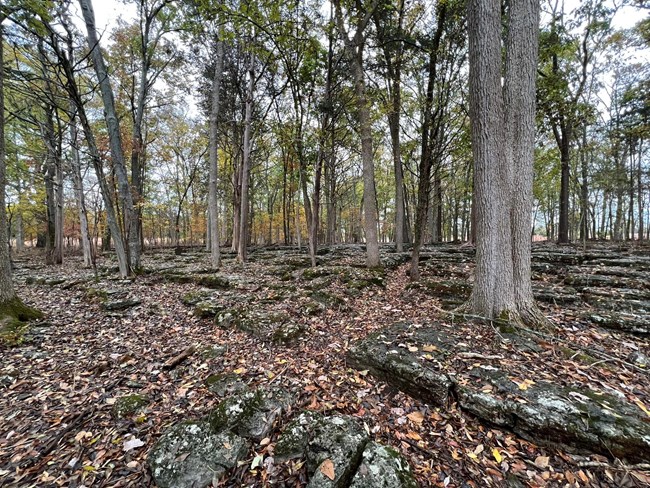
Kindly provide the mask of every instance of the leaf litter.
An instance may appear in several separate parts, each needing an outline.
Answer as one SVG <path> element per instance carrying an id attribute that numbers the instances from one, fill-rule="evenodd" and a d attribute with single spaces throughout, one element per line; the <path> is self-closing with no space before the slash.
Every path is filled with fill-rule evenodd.
<path id="1" fill-rule="evenodd" d="M 34 257 L 17 273 L 20 297 L 44 311 L 48 322 L 38 325 L 20 346 L 1 349 L 0 386 L 0 486 L 154 486 L 145 463 L 148 452 L 165 428 L 177 422 L 206 415 L 221 399 L 207 388 L 204 380 L 212 373 L 234 372 L 249 386 L 280 385 L 298 396 L 296 411 L 303 409 L 355 416 L 375 440 L 393 446 L 407 457 L 421 486 L 480 487 L 517 483 L 521 486 L 616 487 L 647 486 L 650 481 L 649 467 L 629 467 L 597 455 L 581 455 L 528 442 L 511 433 L 485 426 L 450 403 L 447 409 L 432 408 L 373 378 L 368 372 L 348 368 L 344 355 L 351 343 L 393 322 L 406 320 L 425 326 L 433 322 L 470 346 L 473 353 L 456 360 L 456 370 L 495 365 L 511 372 L 511 378 L 522 390 L 540 380 L 588 385 L 595 391 L 616 392 L 636 402 L 644 416 L 650 403 L 649 376 L 615 361 L 585 364 L 576 357 L 567 357 L 561 345 L 548 341 L 541 352 L 524 351 L 498 340 L 498 332 L 487 324 L 452 323 L 449 316 L 440 314 L 440 302 L 407 285 L 406 265 L 387 272 L 385 288 L 370 287 L 350 296 L 339 282 L 330 283 L 328 290 L 344 297 L 341 307 L 327 307 L 320 315 L 306 315 L 297 296 L 303 283 L 297 278 L 296 291 L 280 300 L 269 300 L 269 308 L 287 313 L 309 331 L 302 341 L 280 346 L 240 331 L 219 329 L 211 319 L 197 317 L 179 298 L 200 288 L 196 284 L 167 282 L 156 273 L 142 275 L 131 281 L 119 281 L 109 274 L 95 284 L 91 271 L 83 271 L 74 257 L 62 268 L 46 268 Z M 305 486 L 307 479 L 303 460 L 274 463 L 273 449 L 283 425 L 291 419 L 282 418 L 269 438 L 252 447 L 248 458 L 226 476 L 219 486 Z M 623 362 L 631 349 L 648 351 L 648 340 L 598 329 L 581 322 L 575 310 L 544 304 L 545 314 L 562 326 L 558 335 L 565 343 L 588 350 L 602 350 Z M 272 297 L 284 282 L 268 272 L 268 265 L 261 261 L 241 267 L 228 260 L 221 271 L 243 277 L 233 292 L 240 298 Z M 101 289 L 140 299 L 141 304 L 120 313 L 107 312 L 90 290 Z M 112 409 L 119 398 L 136 394 L 148 398 L 148 404 L 122 419 L 116 419 Z M 74 286 L 23 285 L 25 276 L 35 270 L 80 283 Z M 190 347 L 197 351 L 173 368 L 165 370 L 164 365 Z M 325 462 L 319 466 L 324 475 L 333 480 L 333 467 Z M 436 346 L 424 345 L 420 349 L 424 359 Z M 207 267 L 207 257 L 200 255 L 199 264 Z M 423 275 L 438 272 L 425 267 Z"/>

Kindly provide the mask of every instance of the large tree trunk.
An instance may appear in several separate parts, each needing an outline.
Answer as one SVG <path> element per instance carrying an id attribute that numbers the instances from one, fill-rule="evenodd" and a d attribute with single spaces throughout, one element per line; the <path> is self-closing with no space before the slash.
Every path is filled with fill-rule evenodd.
<path id="1" fill-rule="evenodd" d="M 472 131 L 472 143 L 475 165 L 476 245 L 475 283 L 470 297 L 463 309 L 490 319 L 499 318 L 535 323 L 541 320 L 533 301 L 530 277 L 530 232 L 532 201 L 532 170 L 534 142 L 534 126 L 535 88 L 539 4 L 534 0 L 515 0 L 511 2 L 507 46 L 505 85 L 502 90 L 501 15 L 501 4 L 499 0 L 470 0 L 468 6 L 470 69 L 470 111 Z"/>
<path id="2" fill-rule="evenodd" d="M 476 258 L 475 283 L 469 301 L 471 312 L 490 318 L 499 317 L 503 312 L 510 313 L 516 309 L 514 300 L 511 231 L 508 203 L 511 199 L 511 170 L 506 165 L 505 151 L 504 111 L 501 81 L 501 19 L 500 2 L 496 0 L 468 0 L 468 21 L 470 64 L 470 110 L 473 154 L 475 165 L 476 239 Z"/>
<path id="3" fill-rule="evenodd" d="M 5 190 L 7 181 L 6 176 L 6 165 L 5 156 L 6 152 L 4 126 L 5 126 L 4 111 L 4 70 L 0 68 L 0 306 L 16 298 L 12 277 L 9 248 L 5 195 Z M 4 40 L 2 24 L 4 16 L 0 14 L 0 67 L 4 67 L 4 52 L 3 54 Z"/>
<path id="4" fill-rule="evenodd" d="M 125 165 L 125 161 L 118 118 L 116 110 L 113 92 L 108 74 L 100 47 L 95 25 L 95 17 L 91 0 L 78 0 L 83 14 L 88 36 L 88 42 L 103 101 L 106 123 L 108 130 L 110 149 L 118 184 L 118 192 L 125 219 L 125 228 L 128 244 L 130 272 L 138 269 L 140 265 L 140 241 L 138 233 L 138 215 L 134 205 Z"/>
<path id="5" fill-rule="evenodd" d="M 512 249 L 514 297 L 518 315 L 525 323 L 536 325 L 544 322 L 544 318 L 534 302 L 531 280 L 531 213 L 533 206 L 533 177 L 535 137 L 536 88 L 538 50 L 539 6 L 538 0 L 516 0 L 510 3 L 510 19 L 508 36 L 506 66 L 506 79 L 504 93 L 505 100 L 506 146 L 513 149 L 506 153 L 511 159 L 505 162 L 512 170 L 512 201 L 511 205 L 512 225 Z"/>
<path id="6" fill-rule="evenodd" d="M 211 259 L 211 263 L 214 268 L 219 267 L 221 263 L 220 250 L 219 223 L 217 192 L 218 168 L 218 118 L 220 107 L 220 90 L 223 71 L 224 45 L 222 40 L 218 40 L 216 47 L 215 72 L 213 78 L 211 93 L 212 94 L 209 127 L 209 183 L 208 187 L 209 195 L 209 236 Z"/>

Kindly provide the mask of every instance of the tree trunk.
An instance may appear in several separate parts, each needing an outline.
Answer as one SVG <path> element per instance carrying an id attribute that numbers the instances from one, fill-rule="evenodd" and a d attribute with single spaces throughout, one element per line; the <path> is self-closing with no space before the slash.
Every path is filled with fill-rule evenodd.
<path id="1" fill-rule="evenodd" d="M 243 263 L 247 261 L 247 248 L 249 233 L 249 193 L 250 171 L 251 137 L 252 111 L 254 82 L 253 60 L 251 56 L 248 72 L 249 80 L 246 95 L 243 146 L 243 153 L 241 175 L 241 193 L 239 237 L 237 261 Z"/>
<path id="2" fill-rule="evenodd" d="M 94 259 L 93 251 L 91 245 L 88 221 L 81 170 L 81 162 L 79 154 L 78 145 L 77 129 L 75 120 L 70 121 L 70 129 L 72 160 L 72 175 L 79 216 L 80 226 L 80 237 L 84 266 L 89 267 L 93 265 Z"/>
<path id="3" fill-rule="evenodd" d="M 363 217 L 366 245 L 366 266 L 371 267 L 378 267 L 380 263 L 378 236 L 378 215 L 374 171 L 372 129 L 372 123 L 370 115 L 369 103 L 366 93 L 365 78 L 363 70 L 363 52 L 365 40 L 363 32 L 370 18 L 367 13 L 365 18 L 358 26 L 354 36 L 351 40 L 347 34 L 339 0 L 335 4 L 338 28 L 342 35 L 345 46 L 345 51 L 351 65 L 354 82 L 355 99 L 361 144 L 361 151 L 363 174 Z"/>
<path id="4" fill-rule="evenodd" d="M 434 90 L 437 77 L 438 52 L 446 19 L 447 9 L 445 4 L 441 3 L 437 8 L 437 25 L 429 58 L 429 68 L 421 136 L 421 156 L 419 166 L 417 201 L 414 229 L 414 238 L 409 275 L 412 280 L 419 280 L 419 256 L 425 233 L 430 197 L 431 175 L 434 164 L 433 144 L 437 138 L 433 120 Z M 435 161 L 436 169 L 440 161 Z"/>
<path id="5" fill-rule="evenodd" d="M 511 159 L 505 162 L 512 170 L 512 201 L 510 210 L 512 218 L 512 247 L 514 296 L 518 314 L 525 323 L 536 325 L 546 322 L 534 301 L 531 280 L 531 213 L 533 206 L 533 190 L 535 133 L 537 58 L 538 60 L 539 4 L 538 0 L 515 0 L 510 5 L 510 21 L 508 34 L 504 98 L 505 102 L 506 146 L 513 149 L 506 153 Z"/>
<path id="6" fill-rule="evenodd" d="M 16 251 L 20 253 L 24 251 L 24 243 L 25 239 L 24 234 L 24 225 L 22 215 L 23 214 L 19 211 L 16 216 L 16 229 L 15 233 L 16 237 Z"/>
<path id="7" fill-rule="evenodd" d="M 217 189 L 218 171 L 218 118 L 220 107 L 220 91 L 223 68 L 224 48 L 222 40 L 217 40 L 216 52 L 215 71 L 213 79 L 211 95 L 212 95 L 209 125 L 209 168 L 209 222 L 211 262 L 212 266 L 216 268 L 221 265 L 218 213 Z"/>
<path id="8" fill-rule="evenodd" d="M 0 68 L 0 305 L 4 304 L 16 298 L 15 292 L 12 280 L 11 264 L 10 259 L 5 196 L 5 190 L 7 181 L 6 176 L 6 162 L 5 157 L 6 153 L 4 128 L 5 124 L 4 112 L 5 108 L 4 101 L 4 70 Z M 4 40 L 2 23 L 4 16 L 0 14 L 0 67 L 4 67 Z"/>
<path id="9" fill-rule="evenodd" d="M 636 170 L 637 186 L 637 196 L 638 218 L 638 240 L 641 241 L 644 239 L 644 208 L 643 181 L 642 154 L 643 154 L 642 150 L 643 140 L 639 141 L 637 156 L 637 166 Z"/>
<path id="10" fill-rule="evenodd" d="M 569 207 L 570 185 L 570 138 L 571 130 L 564 123 L 560 128 L 560 136 L 558 140 L 558 145 L 560 146 L 561 166 L 560 201 L 559 212 L 558 243 L 563 244 L 570 242 L 569 235 Z"/>
<path id="11" fill-rule="evenodd" d="M 55 169 L 55 190 L 54 194 L 55 200 L 54 253 L 54 264 L 62 264 L 63 260 L 64 230 L 64 189 L 63 185 L 64 181 L 63 174 L 63 167 L 60 150 L 60 146 L 57 145 L 57 151 L 58 155 L 57 160 L 57 165 Z"/>
<path id="12" fill-rule="evenodd" d="M 102 97 L 105 114 L 105 119 L 108 130 L 110 149 L 118 183 L 118 193 L 125 220 L 125 231 L 128 243 L 129 273 L 140 268 L 140 241 L 138 233 L 138 216 L 133 201 L 125 166 L 125 161 L 118 118 L 116 110 L 113 92 L 108 74 L 100 47 L 95 25 L 95 17 L 91 0 L 78 0 L 84 19 L 88 36 L 88 43 Z"/>
<path id="13" fill-rule="evenodd" d="M 530 236 L 534 137 L 535 89 L 539 4 L 534 0 L 515 0 L 510 3 L 505 76 L 505 85 L 502 89 L 501 16 L 501 4 L 499 0 L 470 0 L 468 4 L 468 20 L 470 67 L 470 107 L 472 146 L 475 164 L 476 244 L 475 282 L 470 298 L 463 308 L 473 313 L 490 319 L 497 318 L 539 324 L 540 316 L 532 298 L 530 271 Z"/>
<path id="14" fill-rule="evenodd" d="M 589 227 L 589 198 L 588 175 L 588 161 L 586 131 L 586 126 L 583 126 L 582 131 L 582 148 L 580 156 L 581 170 L 581 211 L 580 234 L 580 238 L 584 243 L 588 239 Z"/>

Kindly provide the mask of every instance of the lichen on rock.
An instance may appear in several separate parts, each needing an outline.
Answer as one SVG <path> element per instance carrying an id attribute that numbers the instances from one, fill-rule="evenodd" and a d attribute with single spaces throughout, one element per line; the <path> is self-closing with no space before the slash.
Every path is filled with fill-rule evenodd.
<path id="1" fill-rule="evenodd" d="M 414 478 L 409 465 L 405 458 L 401 454 L 391 447 L 382 445 L 374 442 L 371 442 L 366 445 L 362 455 L 362 460 L 349 488 L 415 488 L 418 486 Z"/>
<path id="2" fill-rule="evenodd" d="M 235 467 L 238 461 L 247 454 L 247 443 L 240 437 L 230 432 L 223 432 L 215 433 L 210 427 L 209 423 L 204 421 L 193 421 L 178 424 L 167 430 L 152 449 L 148 456 L 147 461 L 156 484 L 161 488 L 204 488 L 217 483 L 219 479 L 226 471 Z"/>

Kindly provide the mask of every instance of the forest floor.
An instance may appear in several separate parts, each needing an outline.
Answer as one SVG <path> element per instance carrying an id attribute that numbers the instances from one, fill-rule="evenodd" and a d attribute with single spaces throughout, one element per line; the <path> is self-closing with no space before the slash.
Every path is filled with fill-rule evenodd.
<path id="1" fill-rule="evenodd" d="M 524 383 L 541 379 L 590 387 L 595 391 L 616 392 L 639 406 L 639 416 L 650 420 L 650 373 L 640 358 L 650 356 L 650 336 L 597 327 L 589 317 L 595 303 L 570 298 L 578 294 L 568 278 L 588 274 L 576 248 L 538 247 L 539 260 L 535 271 L 536 283 L 549 292 L 539 306 L 559 330 L 542 343 L 542 352 L 518 351 L 499 340 L 499 331 L 488 323 L 455 322 L 440 310 L 462 301 L 473 264 L 470 250 L 449 245 L 424 251 L 421 286 L 409 285 L 405 255 L 383 254 L 390 264 L 380 285 L 357 286 L 328 276 L 343 276 L 347 270 L 362 269 L 363 255 L 360 249 L 345 245 L 321 258 L 340 273 L 306 278 L 307 256 L 290 249 L 265 249 L 251 253 L 251 262 L 242 267 L 228 254 L 219 273 L 231 283 L 227 290 L 207 291 L 213 300 L 282 312 L 305 329 L 303 337 L 284 345 L 244 332 L 216 327 L 213 318 L 203 318 L 180 299 L 203 288 L 195 282 L 179 283 L 175 273 L 199 276 L 208 272 L 208 255 L 195 249 L 177 257 L 171 250 L 149 252 L 143 261 L 147 272 L 130 281 L 118 280 L 109 257 L 99 262 L 99 276 L 82 267 L 78 257 L 69 257 L 63 266 L 45 266 L 40 254 L 18 255 L 15 273 L 20 298 L 44 312 L 46 320 L 36 324 L 17 346 L 0 345 L 0 486 L 88 486 L 109 487 L 154 486 L 145 457 L 163 431 L 174 422 L 206 416 L 221 400 L 204 382 L 210 374 L 232 372 L 252 387 L 268 385 L 283 386 L 297 398 L 296 406 L 279 421 L 264 445 L 254 445 L 241 465 L 227 474 L 219 486 L 305 486 L 307 474 L 301 460 L 251 467 L 255 456 L 271 457 L 279 433 L 295 413 L 304 409 L 355 416 L 375 440 L 395 447 L 408 459 L 420 486 L 463 487 L 508 486 L 650 486 L 650 465 L 630 466 L 604 456 L 536 445 L 506 431 L 485 426 L 450 403 L 447 408 L 433 408 L 395 390 L 365 372 L 349 368 L 344 354 L 353 342 L 399 320 L 443 329 L 469 344 L 476 355 L 467 365 L 496 357 Z M 616 249 L 600 246 L 595 255 L 619 257 L 617 262 L 600 261 L 589 273 L 609 277 L 579 293 L 618 302 L 631 295 L 641 306 L 628 314 L 645 321 L 643 305 L 650 281 L 650 268 L 622 266 L 650 258 L 650 248 Z M 134 393 L 147 399 L 138 414 L 116 420 L 112 410 L 117 398 Z M 336 299 L 313 316 L 305 312 L 318 287 Z M 193 345 L 197 351 L 173 369 L 165 370 L 163 364 Z M 106 311 L 108 301 L 131 298 L 140 303 L 126 310 Z M 208 354 L 217 346 L 219 354 Z"/>

